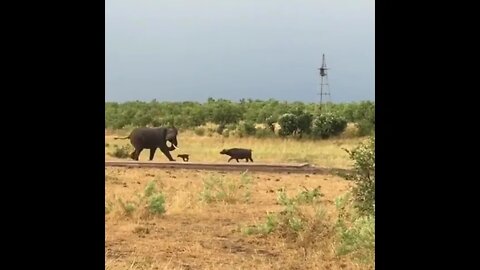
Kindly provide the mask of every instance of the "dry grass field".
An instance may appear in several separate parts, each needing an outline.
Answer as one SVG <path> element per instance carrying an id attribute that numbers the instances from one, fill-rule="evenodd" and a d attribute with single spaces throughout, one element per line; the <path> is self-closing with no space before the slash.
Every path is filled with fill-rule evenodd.
<path id="1" fill-rule="evenodd" d="M 225 138 L 217 134 L 210 136 L 198 136 L 189 131 L 178 135 L 178 140 L 180 149 L 173 151 L 172 156 L 176 159 L 177 154 L 186 153 L 190 155 L 190 162 L 209 162 L 222 163 L 228 161 L 228 156 L 218 154 L 222 149 L 238 147 L 243 148 L 249 148 L 253 150 L 253 158 L 254 162 L 269 163 L 309 163 L 323 167 L 334 168 L 349 168 L 351 164 L 347 154 L 342 148 L 351 149 L 365 138 L 358 138 L 321 140 L 316 141 L 274 138 L 259 139 L 251 137 L 245 138 L 231 137 Z M 115 150 L 114 145 L 121 146 L 126 146 L 130 144 L 129 139 L 121 140 L 115 140 L 113 138 L 121 135 L 108 134 L 105 138 L 107 144 L 105 154 L 105 159 L 116 159 L 109 155 Z M 158 149 L 153 160 L 157 161 L 169 161 Z M 148 160 L 149 150 L 143 150 L 140 156 L 140 160 L 144 161 Z M 179 157 L 177 161 L 182 162 Z"/>
<path id="2" fill-rule="evenodd" d="M 327 175 L 247 172 L 211 172 L 205 171 L 144 168 L 117 168 L 107 167 L 105 171 L 105 222 L 106 228 L 105 251 L 106 269 L 372 269 L 372 264 L 363 264 L 348 256 L 337 256 L 335 252 L 338 240 L 334 227 L 338 215 L 335 199 L 349 191 L 353 183 L 337 176 Z M 321 166 L 345 168 L 350 167 L 351 162 L 341 148 L 352 148 L 364 139 L 338 139 L 322 141 L 285 141 L 280 139 L 226 138 L 219 136 L 199 136 L 180 134 L 178 139 L 181 149 L 174 151 L 175 155 L 182 152 L 191 153 L 191 161 L 226 162 L 227 158 L 217 153 L 224 147 L 246 147 L 254 149 L 254 162 L 307 162 Z M 283 191 L 290 199 L 306 190 L 313 191 L 316 187 L 324 195 L 311 202 L 300 205 L 303 230 L 295 231 L 296 219 L 291 217 L 285 225 L 270 233 L 252 233 L 253 228 L 269 229 L 267 216 L 272 213 L 285 213 L 286 206 L 280 204 L 279 195 Z M 106 135 L 106 159 L 115 159 L 109 155 L 114 144 L 127 145 L 129 140 L 113 140 L 114 135 Z M 146 197 L 150 186 L 163 195 Z M 154 160 L 167 161 L 162 153 L 158 151 Z M 144 151 L 139 159 L 148 161 L 148 152 Z M 160 209 L 162 213 L 154 214 L 151 209 Z"/>

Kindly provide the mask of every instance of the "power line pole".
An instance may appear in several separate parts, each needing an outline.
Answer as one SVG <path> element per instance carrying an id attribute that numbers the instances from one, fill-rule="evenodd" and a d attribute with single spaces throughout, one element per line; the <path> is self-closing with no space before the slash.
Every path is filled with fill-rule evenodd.
<path id="1" fill-rule="evenodd" d="M 327 71 L 328 69 L 326 65 L 325 59 L 325 55 L 323 53 L 322 61 L 322 65 L 320 69 L 319 67 L 320 75 L 320 94 L 319 92 L 320 98 L 319 111 L 321 111 L 324 104 L 324 96 L 328 97 L 328 101 L 326 102 L 330 102 L 330 94 Z"/>

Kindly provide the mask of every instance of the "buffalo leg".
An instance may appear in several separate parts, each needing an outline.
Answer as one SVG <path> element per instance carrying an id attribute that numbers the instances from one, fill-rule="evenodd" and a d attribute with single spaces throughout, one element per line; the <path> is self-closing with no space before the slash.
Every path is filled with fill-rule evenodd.
<path id="1" fill-rule="evenodd" d="M 250 156 L 249 158 L 252 163 L 253 161 L 253 160 Z"/>
<path id="2" fill-rule="evenodd" d="M 237 163 L 239 163 L 239 159 L 238 158 L 236 159 Z"/>
<path id="3" fill-rule="evenodd" d="M 229 162 L 234 158 L 232 157 L 227 161 Z"/>

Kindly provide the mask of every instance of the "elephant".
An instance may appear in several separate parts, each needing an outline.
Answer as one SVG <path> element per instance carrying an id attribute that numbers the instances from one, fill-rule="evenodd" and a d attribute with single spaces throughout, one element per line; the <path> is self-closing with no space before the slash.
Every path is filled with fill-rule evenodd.
<path id="1" fill-rule="evenodd" d="M 176 161 L 171 157 L 170 151 L 177 149 L 179 149 L 177 139 L 178 130 L 175 128 L 159 127 L 155 128 L 141 127 L 142 128 L 137 128 L 132 131 L 129 136 L 121 138 L 117 137 L 113 139 L 130 139 L 131 144 L 133 145 L 135 149 L 129 156 L 134 160 L 138 160 L 140 154 L 143 149 L 149 149 L 150 153 L 149 160 L 153 160 L 154 155 L 157 148 L 159 148 L 167 158 L 171 161 Z M 166 143 L 168 141 L 172 144 L 169 148 Z"/>
<path id="2" fill-rule="evenodd" d="M 239 162 L 239 159 L 245 159 L 247 163 L 250 159 L 251 162 L 253 162 L 252 155 L 252 150 L 250 149 L 234 148 L 230 148 L 232 149 L 223 149 L 220 153 L 220 154 L 224 154 L 230 156 L 230 158 L 228 161 L 229 163 L 232 159 L 236 159 L 237 162 Z"/>

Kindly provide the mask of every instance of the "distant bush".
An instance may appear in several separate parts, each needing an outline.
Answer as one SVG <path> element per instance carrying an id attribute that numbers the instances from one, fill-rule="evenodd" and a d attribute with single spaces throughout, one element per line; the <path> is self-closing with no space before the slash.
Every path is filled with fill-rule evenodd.
<path id="1" fill-rule="evenodd" d="M 274 135 L 275 134 L 270 131 L 272 130 L 267 129 L 260 128 L 256 129 L 255 133 L 255 137 L 258 138 L 262 138 L 273 137 Z"/>
<path id="2" fill-rule="evenodd" d="M 314 137 L 325 139 L 334 136 L 341 134 L 347 126 L 347 122 L 345 118 L 341 116 L 331 113 L 322 113 L 316 117 L 313 121 L 313 126 L 312 133 Z"/>
<path id="3" fill-rule="evenodd" d="M 205 134 L 205 128 L 201 127 L 198 127 L 194 129 L 194 133 L 199 136 L 204 136 Z"/>
<path id="4" fill-rule="evenodd" d="M 243 122 L 238 125 L 238 134 L 242 134 L 239 136 L 248 136 L 255 135 L 256 129 L 255 130 L 255 125 L 253 122 L 245 121 L 247 122 Z"/>
<path id="5" fill-rule="evenodd" d="M 215 129 L 199 131 L 197 135 L 203 136 L 204 132 L 211 137 L 214 133 L 223 134 L 224 129 L 239 131 L 239 136 L 246 136 L 255 135 L 250 125 L 237 128 L 228 125 L 237 125 L 243 122 L 265 124 L 267 129 L 282 136 L 301 136 L 310 134 L 313 127 L 314 114 L 319 104 L 296 102 L 281 102 L 272 99 L 266 100 L 249 100 L 242 99 L 239 103 L 227 100 L 209 98 L 207 102 L 202 103 L 196 102 L 157 102 L 156 100 L 149 102 L 136 101 L 123 103 L 105 102 L 105 129 L 110 130 L 117 130 L 121 129 L 130 130 L 136 127 L 143 126 L 155 127 L 173 125 L 183 129 L 194 129 L 210 123 L 215 124 Z M 372 135 L 375 128 L 375 103 L 370 101 L 348 103 L 328 104 L 329 112 L 357 125 L 359 131 L 358 136 Z M 315 136 L 318 138 L 331 136 L 327 133 L 321 132 L 322 136 Z M 282 127 L 279 132 L 275 131 L 278 126 Z"/>
<path id="6" fill-rule="evenodd" d="M 292 135 L 297 129 L 297 116 L 291 113 L 285 113 L 279 117 L 278 122 L 281 128 L 279 132 L 279 135 L 284 136 Z"/>

